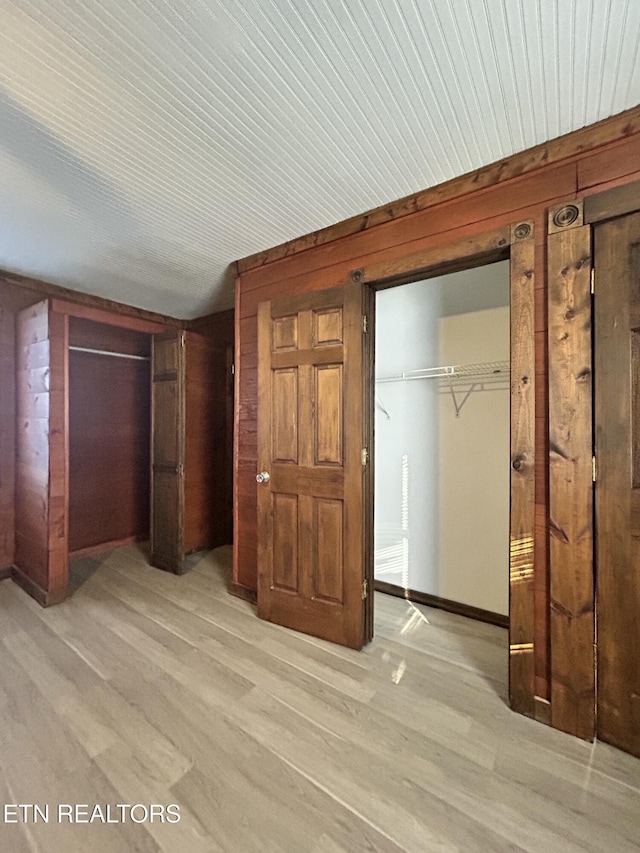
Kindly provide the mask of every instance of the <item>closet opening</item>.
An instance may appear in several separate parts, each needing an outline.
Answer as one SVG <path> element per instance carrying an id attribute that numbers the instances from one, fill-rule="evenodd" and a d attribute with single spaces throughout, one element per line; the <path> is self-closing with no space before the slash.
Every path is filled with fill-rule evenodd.
<path id="1" fill-rule="evenodd" d="M 150 517 L 150 463 L 151 397 L 150 390 L 151 334 L 71 316 L 69 320 L 68 379 L 69 431 L 69 527 L 70 590 L 77 588 L 96 565 L 95 555 L 120 546 L 148 540 Z"/>
<path id="2" fill-rule="evenodd" d="M 407 631 L 415 633 L 422 648 L 479 673 L 506 699 L 508 683 L 510 490 L 510 261 L 502 261 L 394 286 L 376 292 L 374 421 L 375 425 L 374 584 L 376 595 L 375 634 L 387 631 L 392 613 L 397 623 L 398 603 L 387 596 L 405 598 Z"/>

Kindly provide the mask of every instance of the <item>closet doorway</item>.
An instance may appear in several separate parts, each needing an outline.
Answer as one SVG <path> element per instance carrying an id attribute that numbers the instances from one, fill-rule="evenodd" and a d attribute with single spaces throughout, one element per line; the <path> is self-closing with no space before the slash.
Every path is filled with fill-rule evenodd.
<path id="1" fill-rule="evenodd" d="M 510 261 L 504 261 L 396 286 L 376 292 L 375 464 L 374 583 L 375 590 L 507 628 L 509 614 L 510 398 Z M 508 636 L 494 629 L 494 642 L 504 642 L 504 669 L 486 674 L 499 680 L 501 692 L 506 693 Z M 444 622 L 471 638 L 475 629 L 484 637 L 488 630 L 474 622 L 452 619 Z M 484 664 L 479 659 L 469 663 L 480 668 Z"/>
<path id="2" fill-rule="evenodd" d="M 69 555 L 71 560 L 134 542 L 148 539 L 150 507 L 150 439 L 151 417 L 150 378 L 151 334 L 99 323 L 83 318 L 69 317 Z"/>

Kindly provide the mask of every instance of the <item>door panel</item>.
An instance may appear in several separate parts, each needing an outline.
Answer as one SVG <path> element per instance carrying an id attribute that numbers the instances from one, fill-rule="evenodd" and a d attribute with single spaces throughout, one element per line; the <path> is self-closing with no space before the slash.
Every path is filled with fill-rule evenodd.
<path id="1" fill-rule="evenodd" d="M 172 330 L 166 333 L 154 336 L 152 354 L 152 481 L 151 530 L 151 561 L 154 566 L 179 574 L 183 571 L 184 558 L 183 537 L 184 495 L 184 448 L 185 418 L 184 403 L 185 387 L 184 334 L 178 330 Z"/>
<path id="2" fill-rule="evenodd" d="M 361 284 L 261 303 L 258 316 L 259 362 L 258 470 L 269 473 L 269 480 L 258 485 L 258 615 L 262 618 L 357 649 L 370 639 L 368 610 L 373 604 L 363 596 L 363 582 L 370 568 L 366 565 L 368 527 L 364 522 L 364 501 L 370 475 L 370 466 L 363 466 L 362 449 L 369 444 L 369 414 L 364 404 L 364 370 L 369 344 L 362 325 L 365 295 Z"/>
<path id="3" fill-rule="evenodd" d="M 597 684 L 597 730 L 601 739 L 640 757 L 640 356 L 640 212 L 594 227 L 596 282 L 595 313 L 595 404 L 597 476 L 596 492 L 597 560 L 596 578 L 598 671 Z"/>

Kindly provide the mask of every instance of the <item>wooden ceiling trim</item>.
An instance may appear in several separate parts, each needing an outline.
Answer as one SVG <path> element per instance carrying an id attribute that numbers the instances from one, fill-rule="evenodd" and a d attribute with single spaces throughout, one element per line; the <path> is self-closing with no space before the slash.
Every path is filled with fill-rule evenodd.
<path id="1" fill-rule="evenodd" d="M 164 329 L 168 326 L 181 328 L 185 324 L 182 320 L 131 306 L 111 300 L 56 285 L 51 283 L 12 273 L 0 271 L 0 286 L 4 284 L 35 292 L 45 297 L 51 297 L 55 300 L 78 306 L 84 306 L 113 314 L 135 318 L 160 326 Z M 72 313 L 70 309 L 64 313 Z M 103 319 L 99 322 L 109 322 Z M 75 316 L 87 316 L 81 314 Z"/>
<path id="2" fill-rule="evenodd" d="M 569 162 L 548 166 L 531 175 L 523 175 L 501 184 L 471 192 L 462 197 L 450 200 L 395 221 L 386 222 L 377 227 L 319 247 L 315 250 L 290 257 L 264 267 L 257 268 L 242 275 L 243 293 L 291 277 L 297 273 L 334 265 L 341 261 L 355 260 L 351 267 L 358 267 L 357 259 L 391 248 L 397 255 L 398 246 L 404 246 L 407 253 L 413 251 L 411 244 L 425 237 L 447 232 L 455 235 L 457 229 L 481 226 L 484 232 L 484 223 L 494 215 L 513 213 L 506 221 L 520 219 L 519 209 L 538 204 L 548 204 L 551 198 L 565 199 L 576 191 L 576 163 Z"/>
<path id="3" fill-rule="evenodd" d="M 116 326 L 150 334 L 161 333 L 167 330 L 168 323 L 155 321 L 123 312 L 116 312 L 68 302 L 57 299 L 51 299 L 51 306 L 54 313 L 80 318 L 107 325 Z M 175 325 L 175 321 L 169 325 Z"/>
<path id="4" fill-rule="evenodd" d="M 572 157 L 587 156 L 598 148 L 640 133 L 640 105 L 597 123 L 565 135 L 430 188 L 377 208 L 264 251 L 245 257 L 236 263 L 240 274 L 344 237 L 358 233 L 464 195 L 472 191 L 492 186 Z"/>

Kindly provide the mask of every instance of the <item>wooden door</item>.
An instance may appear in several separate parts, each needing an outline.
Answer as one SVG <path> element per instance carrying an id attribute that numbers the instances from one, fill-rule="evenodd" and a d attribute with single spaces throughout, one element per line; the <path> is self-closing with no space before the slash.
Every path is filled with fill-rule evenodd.
<path id="1" fill-rule="evenodd" d="M 596 499 L 597 723 L 598 738 L 640 757 L 640 212 L 596 226 L 594 231 L 596 296 L 594 300 L 595 340 L 595 431 L 597 470 Z"/>
<path id="2" fill-rule="evenodd" d="M 183 572 L 184 560 L 183 533 L 184 505 L 185 389 L 185 335 L 179 329 L 153 336 L 152 361 L 152 489 L 151 512 L 151 561 L 154 566 L 179 574 Z"/>
<path id="3" fill-rule="evenodd" d="M 369 554 L 370 525 L 365 523 L 364 503 L 371 476 L 368 412 L 364 403 L 372 364 L 370 338 L 363 323 L 366 292 L 361 284 L 260 303 L 258 314 L 259 374 L 258 403 L 258 615 L 264 619 L 350 647 L 361 648 L 371 637 L 372 581 Z"/>

